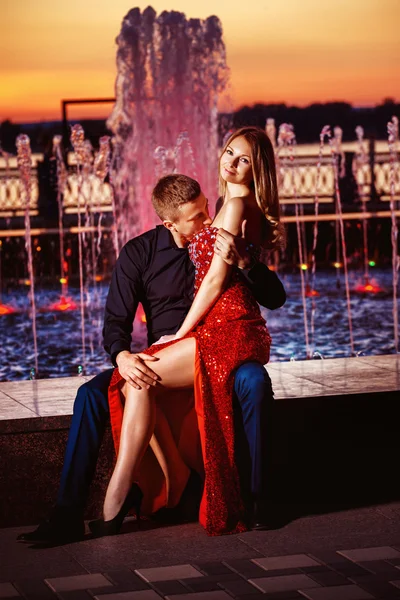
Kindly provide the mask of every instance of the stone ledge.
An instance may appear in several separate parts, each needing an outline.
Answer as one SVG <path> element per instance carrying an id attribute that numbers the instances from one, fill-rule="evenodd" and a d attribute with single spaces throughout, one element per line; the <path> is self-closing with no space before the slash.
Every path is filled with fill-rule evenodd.
<path id="1" fill-rule="evenodd" d="M 329 397 L 346 395 L 365 394 L 400 391 L 400 355 L 380 355 L 380 356 L 285 362 L 271 362 L 267 366 L 272 382 L 276 400 Z M 92 377 L 67 377 L 28 381 L 0 382 L 0 432 L 4 432 L 7 427 L 2 421 L 19 420 L 27 421 L 31 419 L 45 417 L 62 417 L 72 414 L 74 400 L 78 387 Z M 62 418 L 48 422 L 37 419 L 38 430 L 68 426 L 69 422 Z M 22 422 L 21 429 L 25 428 Z"/>
<path id="2" fill-rule="evenodd" d="M 268 477 L 274 503 L 312 504 L 315 508 L 322 503 L 347 506 L 350 500 L 353 505 L 400 499 L 400 483 L 397 476 L 400 439 L 398 428 L 400 417 L 399 356 L 384 356 L 268 364 L 268 370 L 272 378 L 275 394 L 271 430 L 268 434 L 271 462 Z M 55 502 L 76 389 L 87 379 L 76 378 L 0 383 L 0 408 L 5 401 L 4 411 L 0 416 L 0 483 L 0 526 L 36 524 Z M 87 519 L 98 516 L 114 460 L 110 428 L 107 428 L 103 442 L 86 514 Z M 54 391 L 64 399 L 63 405 L 53 412 Z M 21 408 L 29 412 L 29 417 L 18 412 Z M 17 411 L 12 419 L 12 409 Z"/>

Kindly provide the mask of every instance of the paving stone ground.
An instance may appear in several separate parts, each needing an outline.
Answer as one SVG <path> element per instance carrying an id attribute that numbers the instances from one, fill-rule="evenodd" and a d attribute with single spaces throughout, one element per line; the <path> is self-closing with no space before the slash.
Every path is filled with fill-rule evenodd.
<path id="1" fill-rule="evenodd" d="M 197 523 L 165 527 L 149 523 L 138 531 L 133 521 L 125 522 L 121 535 L 100 539 L 91 539 L 89 533 L 82 542 L 54 547 L 37 547 L 16 542 L 16 535 L 30 528 L 8 528 L 0 531 L 0 599 L 50 600 L 58 598 L 62 600 L 159 600 L 163 598 L 170 600 L 291 600 L 305 598 L 309 600 L 339 600 L 400 599 L 400 501 L 376 506 L 367 506 L 341 511 L 307 515 L 293 520 L 277 530 L 209 538 Z"/>

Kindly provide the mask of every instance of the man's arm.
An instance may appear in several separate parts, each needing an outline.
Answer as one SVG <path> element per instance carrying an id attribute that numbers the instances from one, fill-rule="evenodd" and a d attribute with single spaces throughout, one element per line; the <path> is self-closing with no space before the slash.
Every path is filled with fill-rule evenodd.
<path id="1" fill-rule="evenodd" d="M 152 370 L 146 366 L 146 362 L 158 360 L 157 358 L 142 353 L 136 354 L 131 354 L 130 349 L 133 324 L 138 305 L 142 296 L 142 272 L 144 259 L 137 242 L 129 242 L 122 250 L 114 269 L 106 303 L 103 333 L 103 346 L 110 356 L 114 366 L 118 366 L 121 376 L 136 389 L 153 385 L 158 378 Z"/>
<path id="2" fill-rule="evenodd" d="M 286 300 L 286 293 L 283 285 L 276 273 L 272 271 L 264 264 L 258 261 L 250 270 L 242 269 L 241 271 L 245 279 L 255 298 L 260 305 L 271 310 L 274 310 L 283 306 Z"/>
<path id="3" fill-rule="evenodd" d="M 273 310 L 282 307 L 286 300 L 286 293 L 282 283 L 276 274 L 272 271 L 264 264 L 259 262 L 253 263 L 253 261 L 245 240 L 245 221 L 242 228 L 242 236 L 234 236 L 223 229 L 219 230 L 215 246 L 215 253 L 225 260 L 228 264 L 237 266 L 240 270 L 246 282 L 258 303 L 264 307 Z"/>
<path id="4" fill-rule="evenodd" d="M 138 247 L 133 243 L 127 243 L 122 250 L 114 268 L 106 302 L 104 319 L 103 336 L 103 345 L 106 351 L 111 357 L 112 363 L 116 366 L 116 356 L 123 351 L 130 352 L 133 324 L 138 305 L 140 301 L 142 288 L 141 267 L 142 258 Z"/>

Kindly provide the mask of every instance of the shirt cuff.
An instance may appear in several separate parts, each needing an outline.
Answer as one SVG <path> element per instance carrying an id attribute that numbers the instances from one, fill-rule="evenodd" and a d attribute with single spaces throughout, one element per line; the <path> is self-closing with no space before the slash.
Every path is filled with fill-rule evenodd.
<path id="1" fill-rule="evenodd" d="M 258 262 L 253 260 L 249 266 L 249 267 L 245 269 L 241 269 L 241 272 L 248 278 L 252 281 L 254 281 L 257 275 L 257 269 L 260 264 L 259 260 Z"/>
<path id="2" fill-rule="evenodd" d="M 116 367 L 117 367 L 116 358 L 119 353 L 123 351 L 127 351 L 130 352 L 130 348 L 128 345 L 121 342 L 116 342 L 112 344 L 110 353 L 112 364 Z"/>

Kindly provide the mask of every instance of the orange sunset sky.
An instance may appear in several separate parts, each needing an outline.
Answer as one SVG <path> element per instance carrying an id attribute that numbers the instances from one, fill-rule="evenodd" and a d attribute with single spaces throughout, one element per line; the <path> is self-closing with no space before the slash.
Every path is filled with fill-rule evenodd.
<path id="1" fill-rule="evenodd" d="M 155 0 L 151 4 L 158 13 L 165 9 L 182 11 L 189 17 L 205 17 L 216 13 L 222 21 L 228 61 L 231 70 L 232 96 L 234 108 L 243 104 L 283 102 L 298 105 L 342 99 L 358 106 L 379 104 L 387 96 L 400 100 L 400 0 L 200 0 Z M 133 7 L 145 8 L 149 3 L 130 0 L 0 0 L 0 122 L 8 117 L 15 122 L 60 119 L 60 99 L 67 98 L 109 97 L 114 95 L 116 38 L 123 16 Z M 111 104 L 95 108 L 75 108 L 69 112 L 69 117 L 107 116 L 111 109 Z"/>

